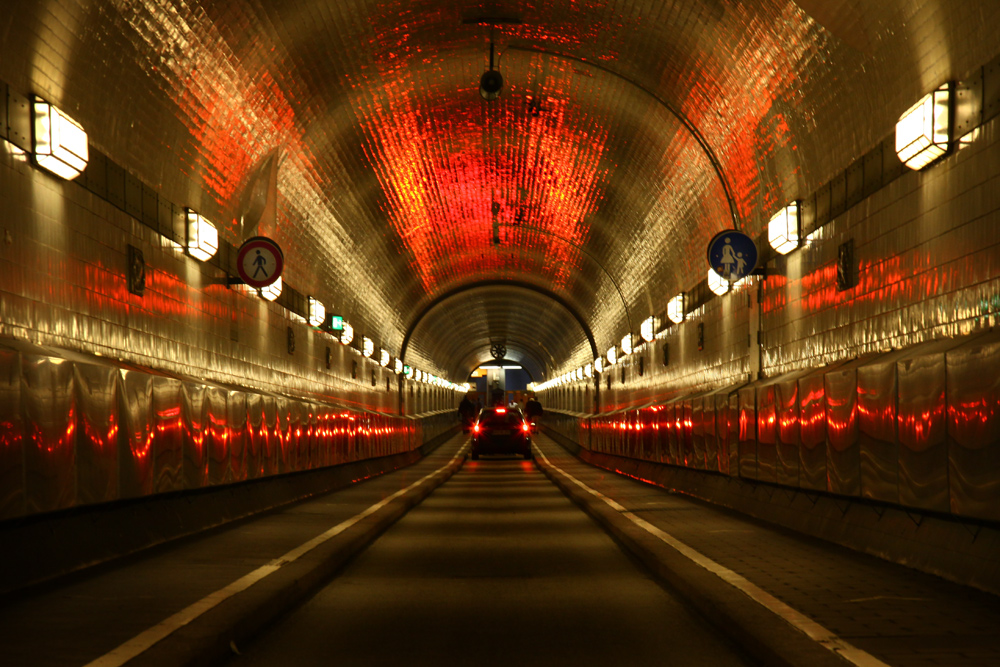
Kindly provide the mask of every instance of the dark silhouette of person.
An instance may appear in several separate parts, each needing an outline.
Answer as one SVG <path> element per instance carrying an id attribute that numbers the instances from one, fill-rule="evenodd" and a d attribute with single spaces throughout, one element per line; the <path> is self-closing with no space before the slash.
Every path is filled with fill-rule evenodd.
<path id="1" fill-rule="evenodd" d="M 530 423 L 543 415 L 543 409 L 540 403 L 537 399 L 535 395 L 531 395 L 525 406 L 525 415 Z"/>
<path id="2" fill-rule="evenodd" d="M 460 403 L 458 410 L 458 414 L 462 424 L 464 432 L 468 432 L 471 430 L 473 422 L 477 415 L 476 405 L 471 401 L 469 395 L 465 395 Z"/>
<path id="3" fill-rule="evenodd" d="M 260 250 L 256 250 L 256 257 L 253 262 L 256 267 L 253 277 L 256 278 L 259 272 L 263 271 L 265 278 L 268 277 L 268 273 L 264 267 L 268 260 L 262 255 Z"/>

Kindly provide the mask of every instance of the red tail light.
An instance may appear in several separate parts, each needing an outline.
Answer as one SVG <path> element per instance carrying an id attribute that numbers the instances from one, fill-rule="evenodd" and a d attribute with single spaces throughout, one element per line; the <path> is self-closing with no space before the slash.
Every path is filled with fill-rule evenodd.
<path id="1" fill-rule="evenodd" d="M 522 426 L 522 430 L 526 433 L 530 432 L 530 426 L 526 423 L 525 422 Z"/>
<path id="2" fill-rule="evenodd" d="M 505 414 L 507 410 L 505 409 L 507 408 L 499 408 L 499 407 L 495 409 L 495 410 L 497 414 Z"/>
<path id="3" fill-rule="evenodd" d="M 478 434 L 481 430 L 480 426 L 478 423 L 473 426 L 473 431 Z"/>

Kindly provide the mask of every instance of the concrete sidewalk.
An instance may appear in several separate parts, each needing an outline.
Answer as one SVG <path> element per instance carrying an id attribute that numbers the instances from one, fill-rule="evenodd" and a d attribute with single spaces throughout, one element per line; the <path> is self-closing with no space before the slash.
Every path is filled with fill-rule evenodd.
<path id="1" fill-rule="evenodd" d="M 0 642 L 3 665 L 19 666 L 116 665 L 183 665 L 216 664 L 248 638 L 303 599 L 404 514 L 449 478 L 464 463 L 465 436 L 457 435 L 414 465 L 204 535 L 184 540 L 110 568 L 7 600 L 0 608 Z"/>
<path id="2" fill-rule="evenodd" d="M 682 593 L 696 607 L 766 665 L 855 665 L 904 667 L 931 665 L 965 666 L 1000 665 L 1000 601 L 994 596 L 811 538 L 807 538 L 581 462 L 545 435 L 535 437 L 538 465 L 557 484 L 670 587 Z"/>

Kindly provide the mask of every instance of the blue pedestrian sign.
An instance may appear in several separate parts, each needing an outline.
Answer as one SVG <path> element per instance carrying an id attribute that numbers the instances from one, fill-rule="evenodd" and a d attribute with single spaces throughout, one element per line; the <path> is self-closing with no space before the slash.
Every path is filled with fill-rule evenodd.
<path id="1" fill-rule="evenodd" d="M 736 282 L 752 273 L 757 266 L 758 258 L 758 251 L 755 243 L 749 236 L 734 230 L 726 230 L 714 236 L 708 246 L 708 261 L 711 268 L 721 277 L 731 283 Z"/>

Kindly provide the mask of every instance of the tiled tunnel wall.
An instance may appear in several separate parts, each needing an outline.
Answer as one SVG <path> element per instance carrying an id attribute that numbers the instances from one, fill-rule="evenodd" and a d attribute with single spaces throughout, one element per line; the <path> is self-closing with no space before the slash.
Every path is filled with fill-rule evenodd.
<path id="1" fill-rule="evenodd" d="M 994 329 L 1000 316 L 1000 156 L 997 119 L 984 124 L 973 142 L 924 172 L 906 173 L 812 233 L 800 249 L 767 264 L 774 274 L 707 302 L 598 379 L 602 414 L 593 417 L 595 380 L 581 381 L 547 389 L 542 402 L 561 413 L 550 418 L 554 429 L 593 450 L 750 479 L 979 519 L 1000 521 L 1000 388 L 1000 339 Z M 838 247 L 853 240 L 857 273 L 854 288 L 837 291 Z"/>

